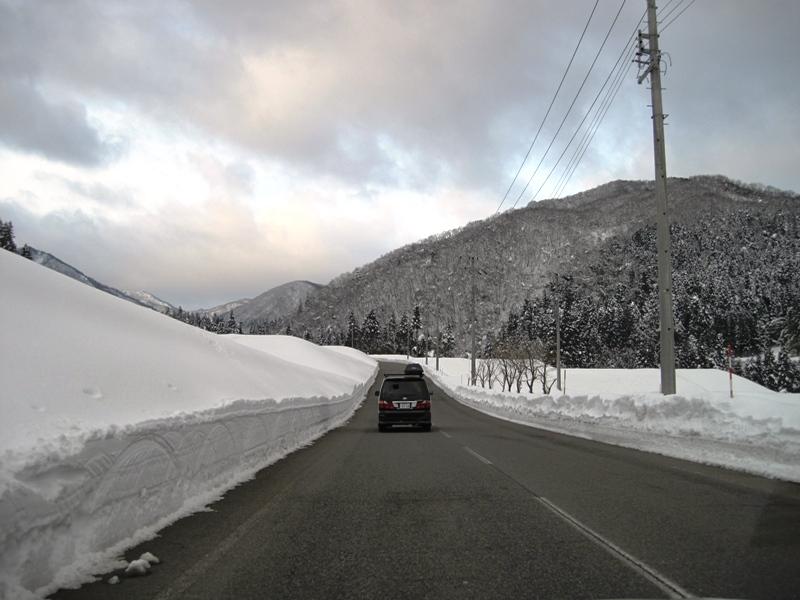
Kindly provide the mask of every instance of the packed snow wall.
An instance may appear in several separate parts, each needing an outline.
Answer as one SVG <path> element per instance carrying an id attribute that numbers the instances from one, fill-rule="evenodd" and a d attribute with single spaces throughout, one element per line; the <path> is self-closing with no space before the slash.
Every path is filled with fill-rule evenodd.
<path id="1" fill-rule="evenodd" d="M 658 369 L 569 369 L 566 381 L 568 393 L 559 392 L 554 386 L 547 395 L 540 391 L 541 385 L 537 380 L 534 394 L 528 393 L 524 384 L 520 393 L 503 391 L 499 382 L 493 388 L 468 385 L 471 362 L 467 359 L 448 358 L 440 360 L 440 371 L 436 371 L 431 364 L 425 368 L 427 376 L 459 402 L 486 414 L 513 422 L 569 435 L 790 481 L 800 481 L 800 394 L 777 393 L 739 377 L 734 379 L 735 395 L 730 398 L 728 374 L 715 369 L 678 369 L 678 394 L 665 396 L 658 393 L 659 373 Z M 554 370 L 549 375 L 550 382 L 556 378 Z"/>
<path id="2" fill-rule="evenodd" d="M 345 422 L 364 399 L 378 372 L 376 361 L 350 349 L 322 348 L 296 338 L 277 336 L 216 336 L 88 287 L 4 251 L 0 255 L 5 284 L 0 290 L 0 349 L 4 358 L 0 367 L 0 571 L 0 598 L 39 598 L 60 587 L 76 585 L 118 565 L 115 559 L 125 548 L 153 536 L 160 528 L 207 505 L 252 474 Z"/>

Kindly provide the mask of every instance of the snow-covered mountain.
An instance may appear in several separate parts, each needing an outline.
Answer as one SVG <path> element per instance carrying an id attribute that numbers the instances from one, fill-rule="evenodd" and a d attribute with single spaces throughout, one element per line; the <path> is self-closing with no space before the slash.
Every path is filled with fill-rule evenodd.
<path id="1" fill-rule="evenodd" d="M 146 291 L 137 291 L 123 290 L 124 294 L 153 309 L 159 312 L 176 311 L 176 307 L 170 303 L 161 299 L 154 295 Z"/>
<path id="2" fill-rule="evenodd" d="M 196 311 L 210 316 L 214 314 L 223 314 L 233 310 L 237 321 L 247 324 L 256 321 L 277 321 L 288 317 L 297 311 L 311 293 L 322 287 L 321 285 L 307 281 L 292 281 L 273 288 L 251 299 L 236 300 L 207 310 Z"/>
<path id="3" fill-rule="evenodd" d="M 307 298 L 302 309 L 290 318 L 294 333 L 308 332 L 316 339 L 325 339 L 327 326 L 346 333 L 348 316 L 352 311 L 359 326 L 373 309 L 381 325 L 387 323 L 391 316 L 411 315 L 415 306 L 420 306 L 423 333 L 451 323 L 459 346 L 463 349 L 471 313 L 472 285 L 474 281 L 478 332 L 497 332 L 511 311 L 519 311 L 526 298 L 538 297 L 552 282 L 555 273 L 571 276 L 591 291 L 586 300 L 598 302 L 617 284 L 630 287 L 631 282 L 606 271 L 609 257 L 617 251 L 633 252 L 628 242 L 648 236 L 647 228 L 655 222 L 655 197 L 653 181 L 615 181 L 566 198 L 533 203 L 403 247 L 336 279 Z M 701 276 L 724 275 L 725 284 L 762 285 L 784 299 L 792 298 L 798 277 L 768 277 L 763 281 L 751 281 L 751 271 L 791 267 L 798 232 L 792 230 L 800 214 L 800 196 L 765 186 L 743 184 L 721 176 L 698 176 L 689 178 L 670 178 L 668 186 L 671 222 L 684 228 L 684 250 L 714 260 L 714 273 L 692 273 Z M 633 254 L 618 266 L 625 275 L 654 281 L 649 264 L 638 265 Z M 736 236 L 748 236 L 750 252 L 736 259 L 739 269 L 746 261 L 748 273 L 721 270 L 739 251 Z M 750 229 L 764 225 L 776 236 L 768 251 L 763 240 L 752 237 Z M 719 239 L 713 227 L 735 228 Z M 703 260 L 691 263 L 694 271 Z M 708 230 L 697 229 L 707 223 Z"/>
<path id="4" fill-rule="evenodd" d="M 154 308 L 138 297 L 133 296 L 128 293 L 102 283 L 88 276 L 78 269 L 47 252 L 31 247 L 31 259 L 36 263 L 67 276 L 80 282 L 120 298 L 142 306 Z"/>
<path id="5" fill-rule="evenodd" d="M 228 313 L 232 310 L 235 310 L 252 300 L 248 298 L 231 301 L 208 309 L 202 309 L 194 311 L 202 315 L 214 316 L 215 315 L 224 315 Z"/>

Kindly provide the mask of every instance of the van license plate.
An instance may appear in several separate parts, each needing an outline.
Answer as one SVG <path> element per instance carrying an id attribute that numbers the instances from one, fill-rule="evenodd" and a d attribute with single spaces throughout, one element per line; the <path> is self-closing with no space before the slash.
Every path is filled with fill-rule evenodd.
<path id="1" fill-rule="evenodd" d="M 411 403 L 409 402 L 398 402 L 397 404 L 399 409 L 410 409 L 411 407 Z"/>

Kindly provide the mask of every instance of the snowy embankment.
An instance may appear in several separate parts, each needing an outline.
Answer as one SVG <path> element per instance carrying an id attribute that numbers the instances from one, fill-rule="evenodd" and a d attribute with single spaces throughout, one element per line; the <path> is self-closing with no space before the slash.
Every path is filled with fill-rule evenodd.
<path id="1" fill-rule="evenodd" d="M 717 465 L 780 479 L 800 482 L 800 395 L 773 392 L 744 378 L 734 376 L 734 398 L 730 398 L 728 372 L 712 369 L 677 369 L 677 395 L 664 396 L 659 393 L 660 373 L 658 369 L 566 369 L 565 394 L 558 392 L 554 386 L 548 396 L 541 393 L 541 383 L 537 381 L 532 395 L 523 384 L 523 393 L 500 391 L 496 382 L 493 389 L 469 386 L 469 359 L 440 358 L 440 371 L 435 372 L 435 358 L 425 366 L 426 374 L 460 402 L 492 416 L 553 431 L 707 464 Z"/>
<path id="2" fill-rule="evenodd" d="M 40 597 L 58 588 L 89 580 L 93 574 L 121 566 L 115 559 L 126 547 L 152 537 L 158 529 L 210 503 L 254 473 L 346 421 L 361 403 L 378 372 L 375 360 L 350 349 L 322 348 L 299 339 L 280 336 L 218 336 L 192 327 L 98 291 L 7 252 L 0 252 L 0 332 L 0 414 L 0 598 Z"/>

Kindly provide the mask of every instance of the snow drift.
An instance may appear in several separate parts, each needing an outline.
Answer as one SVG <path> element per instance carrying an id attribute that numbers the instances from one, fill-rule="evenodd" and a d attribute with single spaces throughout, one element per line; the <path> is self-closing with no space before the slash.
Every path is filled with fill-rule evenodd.
<path id="1" fill-rule="evenodd" d="M 734 376 L 734 398 L 729 398 L 728 373 L 713 369 L 677 369 L 677 395 L 665 396 L 659 393 L 659 369 L 566 369 L 566 395 L 552 387 L 550 395 L 543 395 L 538 381 L 534 394 L 500 391 L 498 383 L 492 389 L 469 386 L 469 359 L 441 359 L 438 373 L 432 360 L 425 373 L 460 402 L 495 417 L 571 435 L 791 481 L 800 481 L 800 394 L 777 393 L 743 378 Z"/>
<path id="2" fill-rule="evenodd" d="M 0 252 L 3 285 L 0 289 L 0 346 L 3 358 L 0 365 L 0 598 L 40 597 L 56 589 L 90 579 L 92 574 L 117 566 L 113 559 L 126 547 L 152 536 L 159 528 L 202 507 L 259 470 L 346 421 L 363 400 L 378 371 L 375 361 L 355 351 L 321 348 L 300 339 L 280 336 L 217 336 L 97 291 L 8 252 Z"/>

